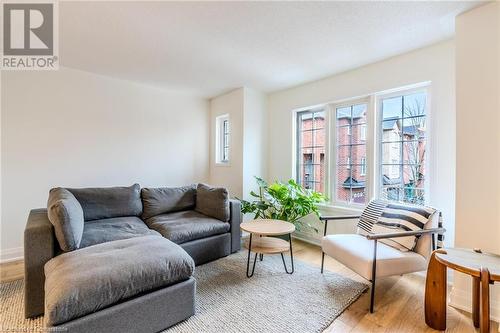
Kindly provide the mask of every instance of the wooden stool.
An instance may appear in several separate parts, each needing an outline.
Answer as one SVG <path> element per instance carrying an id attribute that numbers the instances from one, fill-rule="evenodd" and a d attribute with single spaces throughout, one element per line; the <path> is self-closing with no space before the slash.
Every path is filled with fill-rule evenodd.
<path id="1" fill-rule="evenodd" d="M 500 280 L 500 256 L 492 254 L 484 253 L 477 249 L 472 250 L 468 249 L 440 249 L 433 252 L 429 263 L 426 281 L 425 300 L 425 316 L 426 324 L 431 327 L 438 330 L 446 330 L 446 309 L 447 267 L 471 276 L 473 284 L 472 295 L 472 310 L 473 322 L 475 327 L 480 327 L 480 332 L 485 333 L 489 332 L 490 316 L 489 285 Z"/>

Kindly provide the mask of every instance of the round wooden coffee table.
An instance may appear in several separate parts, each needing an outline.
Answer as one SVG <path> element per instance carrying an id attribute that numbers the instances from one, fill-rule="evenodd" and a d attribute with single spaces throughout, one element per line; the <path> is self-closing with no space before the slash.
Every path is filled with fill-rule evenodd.
<path id="1" fill-rule="evenodd" d="M 250 233 L 249 240 L 244 244 L 248 249 L 247 267 L 246 272 L 248 278 L 253 276 L 258 253 L 260 257 L 261 262 L 264 254 L 275 254 L 280 253 L 286 273 L 291 274 L 294 272 L 294 268 L 291 235 L 295 230 L 295 226 L 291 223 L 279 220 L 263 219 L 257 219 L 250 222 L 243 223 L 239 226 L 242 230 Z M 291 271 L 288 271 L 284 258 L 283 253 L 289 251 L 290 251 L 291 263 Z M 255 254 L 252 270 L 250 273 L 250 262 L 251 252 L 255 252 Z M 288 235 L 288 241 L 275 237 L 268 237 L 271 236 L 281 236 L 284 235 Z"/>

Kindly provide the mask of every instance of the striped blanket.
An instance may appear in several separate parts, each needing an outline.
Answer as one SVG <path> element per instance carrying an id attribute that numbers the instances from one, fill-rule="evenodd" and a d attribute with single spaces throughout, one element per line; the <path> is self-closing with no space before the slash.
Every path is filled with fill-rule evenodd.
<path id="1" fill-rule="evenodd" d="M 439 218 L 439 224 L 442 224 L 440 212 L 433 208 L 424 206 L 407 205 L 380 200 L 373 200 L 368 205 L 362 214 L 358 224 L 358 232 L 365 235 L 370 234 L 388 233 L 402 231 L 414 231 L 424 229 L 427 223 L 431 221 L 435 218 Z M 403 251 L 413 250 L 419 237 L 420 236 L 410 236 L 406 237 L 401 237 L 379 240 L 382 242 Z M 443 236 L 438 234 L 438 246 L 442 246 Z"/>

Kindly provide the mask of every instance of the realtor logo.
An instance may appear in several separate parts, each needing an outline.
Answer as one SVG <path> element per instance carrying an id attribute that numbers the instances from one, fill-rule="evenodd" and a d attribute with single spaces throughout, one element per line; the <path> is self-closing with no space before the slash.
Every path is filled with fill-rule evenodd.
<path id="1" fill-rule="evenodd" d="M 35 3 L 15 2 L 3 3 L 2 7 L 3 25 L 3 51 L 1 65 L 1 70 L 45 70 L 58 69 L 57 44 L 57 3 L 44 1 Z"/>

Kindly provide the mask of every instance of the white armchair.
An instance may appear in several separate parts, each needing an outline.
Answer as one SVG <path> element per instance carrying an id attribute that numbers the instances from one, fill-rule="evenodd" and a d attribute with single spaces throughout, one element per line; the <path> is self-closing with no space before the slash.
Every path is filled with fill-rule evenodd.
<path id="1" fill-rule="evenodd" d="M 420 223 L 418 230 L 411 230 L 402 222 L 393 224 L 386 222 L 390 219 L 382 217 L 390 215 L 393 219 L 397 216 L 399 222 L 402 215 L 394 214 L 394 204 L 388 203 L 373 215 L 373 210 L 367 213 L 370 204 L 361 216 L 323 216 L 319 219 L 325 222 L 322 250 L 321 273 L 323 273 L 325 254 L 335 259 L 367 280 L 371 281 L 371 290 L 370 313 L 374 311 L 375 284 L 376 278 L 427 270 L 427 261 L 431 253 L 436 247 L 436 241 L 434 235 L 438 233 L 438 242 L 442 240 L 442 234 L 446 231 L 441 226 L 440 213 L 436 211 L 428 216 L 428 223 Z M 326 235 L 329 221 L 342 220 L 359 218 L 357 234 L 344 234 Z M 413 240 L 416 244 L 405 251 L 397 248 L 391 242 L 402 240 L 409 241 Z M 399 206 L 396 208 L 408 207 L 409 211 L 408 215 L 417 216 L 415 212 L 415 206 Z M 372 232 L 385 229 L 393 232 Z M 384 213 L 384 208 L 391 213 Z M 380 205 L 380 201 L 374 205 Z"/>

